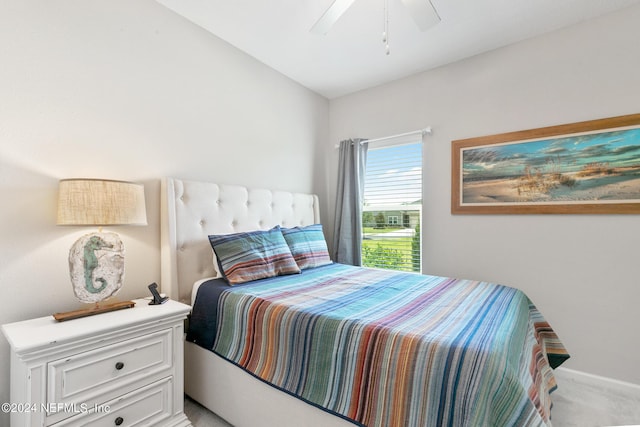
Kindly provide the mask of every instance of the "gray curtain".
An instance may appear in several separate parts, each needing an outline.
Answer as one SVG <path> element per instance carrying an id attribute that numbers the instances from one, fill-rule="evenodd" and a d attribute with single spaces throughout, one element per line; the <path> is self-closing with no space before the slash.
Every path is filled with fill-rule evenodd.
<path id="1" fill-rule="evenodd" d="M 351 139 L 349 140 L 341 141 L 339 149 L 339 164 L 334 233 L 333 258 L 334 262 L 359 266 L 361 262 L 362 218 L 362 212 L 367 145 L 364 139 Z"/>

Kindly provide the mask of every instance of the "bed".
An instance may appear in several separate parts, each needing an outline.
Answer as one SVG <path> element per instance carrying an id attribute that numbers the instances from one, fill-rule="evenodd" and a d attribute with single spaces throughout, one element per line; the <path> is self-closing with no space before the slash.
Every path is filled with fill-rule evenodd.
<path id="1" fill-rule="evenodd" d="M 278 274 L 230 286 L 218 276 L 220 268 L 229 273 L 227 280 L 235 280 L 231 269 L 226 269 L 224 255 L 214 262 L 212 244 L 218 251 L 228 235 L 282 237 L 292 230 L 316 230 L 320 222 L 317 196 L 165 178 L 162 187 L 162 290 L 171 297 L 193 305 L 191 323 L 185 349 L 185 393 L 236 426 L 344 427 L 349 426 L 511 425 L 550 426 L 551 392 L 556 388 L 552 370 L 569 356 L 534 304 L 519 290 L 483 282 L 359 268 L 322 261 L 294 271 L 297 258 Z"/>

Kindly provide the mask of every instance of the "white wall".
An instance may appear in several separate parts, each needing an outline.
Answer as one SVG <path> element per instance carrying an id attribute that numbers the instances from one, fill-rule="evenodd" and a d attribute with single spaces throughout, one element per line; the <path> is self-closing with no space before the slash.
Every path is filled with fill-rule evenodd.
<path id="1" fill-rule="evenodd" d="M 89 230 L 78 227 L 56 227 L 55 218 L 58 179 L 73 177 L 99 177 L 137 181 L 145 184 L 149 226 L 143 227 L 117 227 L 126 247 L 126 280 L 119 298 L 126 299 L 146 295 L 149 282 L 160 282 L 159 245 L 159 194 L 161 177 L 170 176 L 306 192 L 313 192 L 314 182 L 322 172 L 313 159 L 319 142 L 328 140 L 328 101 L 295 83 L 183 19 L 152 0 L 12 0 L 0 2 L 0 278 L 0 324 L 77 308 L 68 277 L 67 253 L 74 240 Z M 4 337 L 0 338 L 0 403 L 9 401 L 9 347 Z M 0 413 L 0 425 L 8 425 L 8 417 Z"/>
<path id="2" fill-rule="evenodd" d="M 640 384 L 640 308 L 640 263 L 637 256 L 640 243 L 640 220 L 638 216 L 587 215 L 455 216 L 450 214 L 451 140 L 541 127 L 640 112 L 640 56 L 638 48 L 640 37 L 640 6 L 614 14 L 392 83 L 330 101 L 330 141 L 324 154 L 332 165 L 329 176 L 334 176 L 338 153 L 333 147 L 337 141 L 351 137 L 377 137 L 405 132 L 432 125 L 434 134 L 425 140 L 424 181 L 423 270 L 430 274 L 487 280 L 517 287 L 525 291 L 542 311 L 563 340 L 572 356 L 565 366 L 578 370 Z M 333 179 L 327 186 L 331 192 L 329 201 L 333 202 L 335 183 Z"/>

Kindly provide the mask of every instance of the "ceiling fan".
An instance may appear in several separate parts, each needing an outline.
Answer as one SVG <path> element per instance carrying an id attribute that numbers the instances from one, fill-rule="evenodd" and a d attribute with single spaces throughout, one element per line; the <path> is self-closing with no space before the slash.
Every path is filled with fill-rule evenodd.
<path id="1" fill-rule="evenodd" d="M 437 12 L 433 6 L 430 0 L 400 0 L 409 11 L 416 24 L 421 31 L 425 31 L 440 22 L 440 18 Z M 356 0 L 335 0 L 332 4 L 310 30 L 311 33 L 322 35 L 327 34 L 331 28 L 346 11 Z"/>

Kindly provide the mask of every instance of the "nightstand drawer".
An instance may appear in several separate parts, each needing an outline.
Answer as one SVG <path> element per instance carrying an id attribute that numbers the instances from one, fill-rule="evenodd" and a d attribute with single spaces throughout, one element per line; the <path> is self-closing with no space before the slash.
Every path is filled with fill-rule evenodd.
<path id="1" fill-rule="evenodd" d="M 172 410 L 171 406 L 173 385 L 171 376 L 169 377 L 120 397 L 95 408 L 89 408 L 87 414 L 79 415 L 55 425 L 69 427 L 73 426 L 112 427 L 155 426 L 171 416 Z"/>
<path id="2" fill-rule="evenodd" d="M 171 371 L 173 357 L 172 350 L 172 329 L 166 329 L 157 332 L 61 359 L 48 363 L 48 382 L 47 402 L 59 404 L 74 403 L 91 405 L 103 402 L 110 397 L 110 390 L 118 395 L 136 388 L 143 379 L 148 384 L 151 375 Z"/>

